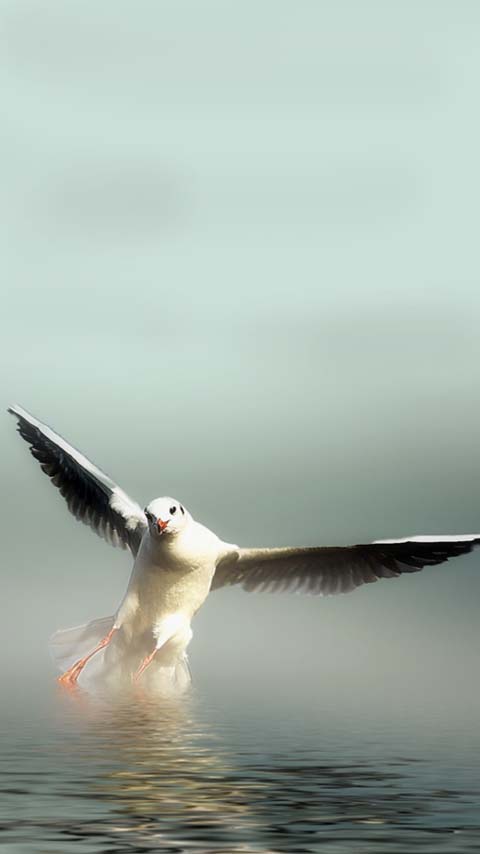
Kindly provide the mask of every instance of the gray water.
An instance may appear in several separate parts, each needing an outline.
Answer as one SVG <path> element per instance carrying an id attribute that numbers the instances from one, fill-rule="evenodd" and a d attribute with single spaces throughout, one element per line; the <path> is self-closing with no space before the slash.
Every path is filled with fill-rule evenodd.
<path id="1" fill-rule="evenodd" d="M 389 716 L 356 706 L 354 695 L 348 708 L 330 695 L 327 687 L 325 704 L 307 710 L 293 699 L 287 712 L 280 706 L 251 698 L 240 705 L 228 696 L 214 703 L 196 689 L 186 700 L 164 702 L 140 696 L 121 703 L 80 693 L 66 696 L 53 690 L 42 702 L 26 693 L 20 704 L 3 715 L 1 767 L 1 845 L 8 854 L 58 854 L 155 851 L 330 852 L 463 852 L 478 851 L 480 840 L 480 736 L 475 712 L 451 723 L 451 714 L 428 705 L 409 710 L 408 699 Z"/>

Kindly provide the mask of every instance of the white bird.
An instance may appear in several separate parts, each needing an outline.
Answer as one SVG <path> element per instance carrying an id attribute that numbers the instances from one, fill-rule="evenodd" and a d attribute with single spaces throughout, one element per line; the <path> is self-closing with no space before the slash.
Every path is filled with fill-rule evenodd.
<path id="1" fill-rule="evenodd" d="M 480 535 L 419 536 L 341 547 L 243 548 L 223 541 L 214 533 L 196 521 L 178 500 L 167 497 L 152 500 L 144 510 L 105 474 L 55 432 L 17 405 L 8 409 L 18 420 L 18 432 L 29 443 L 31 452 L 63 496 L 72 514 L 113 545 L 130 550 L 134 558 L 133 568 L 125 596 L 115 614 L 76 628 L 58 632 L 52 638 L 53 654 L 59 664 L 67 669 L 58 679 L 65 687 L 73 686 L 91 659 L 102 662 L 99 674 L 103 679 L 112 674 L 136 680 L 156 674 L 183 687 L 190 681 L 186 651 L 192 636 L 191 620 L 212 590 L 229 585 L 239 585 L 248 591 L 266 590 L 277 591 L 291 590 L 323 595 L 349 592 L 362 584 L 417 571 L 428 565 L 440 564 L 453 557 L 468 553 L 480 542 Z"/>

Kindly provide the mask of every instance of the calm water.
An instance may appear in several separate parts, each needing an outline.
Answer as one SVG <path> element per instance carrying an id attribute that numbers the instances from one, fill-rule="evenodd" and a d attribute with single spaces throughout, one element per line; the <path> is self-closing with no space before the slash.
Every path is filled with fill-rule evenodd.
<path id="1" fill-rule="evenodd" d="M 4 712 L 2 727 L 0 843 L 8 854 L 45 854 L 77 852 L 185 851 L 340 852 L 404 852 L 416 849 L 426 852 L 472 852 L 480 849 L 480 738 L 474 715 L 452 726 L 450 713 L 432 715 L 432 710 L 375 714 L 341 706 L 306 711 L 292 701 L 287 714 L 274 705 L 228 700 L 213 707 L 198 691 L 182 703 L 162 703 L 140 697 L 121 704 L 81 697 L 74 699 L 55 695 L 42 702 L 31 695 Z"/>

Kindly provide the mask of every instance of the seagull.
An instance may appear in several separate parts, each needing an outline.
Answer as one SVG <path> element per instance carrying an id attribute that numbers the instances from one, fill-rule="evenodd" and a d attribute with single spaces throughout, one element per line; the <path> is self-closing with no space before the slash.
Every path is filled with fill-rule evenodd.
<path id="1" fill-rule="evenodd" d="M 211 591 L 236 584 L 247 591 L 294 591 L 322 595 L 347 593 L 364 584 L 387 578 L 395 578 L 470 552 L 480 543 L 480 535 L 415 536 L 347 546 L 244 548 L 224 541 L 208 528 L 196 521 L 181 502 L 171 497 L 155 498 L 143 509 L 122 490 L 113 480 L 50 428 L 19 406 L 11 406 L 8 411 L 17 418 L 17 429 L 44 471 L 64 498 L 71 513 L 112 545 L 129 550 L 134 560 L 132 571 L 125 595 L 113 616 L 94 620 L 86 625 L 56 632 L 52 639 L 52 653 L 61 669 L 69 664 L 58 680 L 66 688 L 74 688 L 84 669 L 100 661 L 99 679 L 112 672 L 135 683 L 154 674 L 183 690 L 190 682 L 190 674 L 186 651 L 192 637 L 191 621 Z"/>

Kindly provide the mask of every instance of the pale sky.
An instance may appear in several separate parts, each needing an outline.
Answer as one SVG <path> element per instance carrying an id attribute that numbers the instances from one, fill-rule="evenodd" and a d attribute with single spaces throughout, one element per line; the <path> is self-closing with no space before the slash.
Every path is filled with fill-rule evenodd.
<path id="1" fill-rule="evenodd" d="M 480 359 L 479 152 L 480 9 L 476 3 L 311 2 L 279 3 L 172 2 L 60 4 L 2 0 L 2 47 L 2 325 L 0 369 L 3 407 L 17 401 L 64 435 L 141 502 L 171 493 L 224 539 L 246 545 L 347 543 L 417 533 L 469 532 L 480 529 Z M 339 692 L 354 678 L 371 687 L 394 672 L 396 690 L 458 675 L 458 664 L 476 665 L 480 558 L 472 557 L 333 600 L 216 592 L 195 621 L 191 655 L 200 683 L 217 689 L 239 675 L 279 689 L 285 669 L 294 670 L 300 691 L 334 680 Z M 72 520 L 5 414 L 3 424 L 2 629 L 15 652 L 3 665 L 50 672 L 46 641 L 53 630 L 113 612 L 128 580 L 129 561 Z"/>

